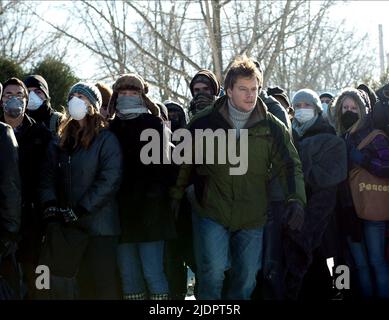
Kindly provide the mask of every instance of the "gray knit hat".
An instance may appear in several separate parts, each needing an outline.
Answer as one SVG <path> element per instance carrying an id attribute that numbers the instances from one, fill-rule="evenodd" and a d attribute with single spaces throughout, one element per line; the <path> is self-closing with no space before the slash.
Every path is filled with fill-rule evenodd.
<path id="1" fill-rule="evenodd" d="M 71 96 L 75 93 L 79 93 L 85 96 L 91 103 L 98 113 L 102 104 L 102 97 L 100 92 L 98 88 L 93 84 L 91 84 L 83 82 L 79 82 L 74 85 L 71 88 L 68 95 L 68 101 L 70 100 Z"/>
<path id="2" fill-rule="evenodd" d="M 305 88 L 300 90 L 296 92 L 292 99 L 292 103 L 293 107 L 299 103 L 300 103 L 304 102 L 312 105 L 316 107 L 316 108 L 319 114 L 320 113 L 324 110 L 322 108 L 320 99 L 317 93 L 310 89 Z"/>

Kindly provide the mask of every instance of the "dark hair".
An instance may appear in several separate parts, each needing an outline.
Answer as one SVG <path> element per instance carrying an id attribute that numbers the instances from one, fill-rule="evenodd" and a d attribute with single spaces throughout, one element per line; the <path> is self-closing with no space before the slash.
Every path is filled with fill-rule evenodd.
<path id="1" fill-rule="evenodd" d="M 232 89 L 234 85 L 239 77 L 248 78 L 254 77 L 258 80 L 259 87 L 262 87 L 263 81 L 263 75 L 261 74 L 253 60 L 248 58 L 247 56 L 243 56 L 235 59 L 228 71 L 225 77 L 224 86 L 225 90 Z"/>
<path id="2" fill-rule="evenodd" d="M 69 115 L 62 120 L 58 130 L 58 134 L 60 138 L 60 142 L 59 144 L 62 149 L 70 150 L 74 150 L 80 147 L 88 149 L 94 139 L 103 128 L 107 127 L 107 123 L 105 119 L 91 106 L 88 107 L 90 114 L 85 115 L 85 126 L 81 127 L 78 122 L 70 117 Z"/>
<path id="3" fill-rule="evenodd" d="M 3 84 L 3 89 L 10 85 L 14 85 L 21 86 L 24 92 L 26 98 L 28 99 L 29 93 L 27 88 L 24 83 L 20 79 L 13 77 L 5 81 L 4 86 Z"/>

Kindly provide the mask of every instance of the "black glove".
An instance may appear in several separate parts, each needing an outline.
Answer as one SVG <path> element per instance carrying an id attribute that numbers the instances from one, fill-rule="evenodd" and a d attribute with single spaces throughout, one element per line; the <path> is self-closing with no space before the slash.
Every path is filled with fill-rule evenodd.
<path id="1" fill-rule="evenodd" d="M 290 201 L 287 205 L 285 214 L 287 225 L 291 230 L 294 230 L 301 231 L 304 221 L 305 212 L 303 207 L 298 201 L 292 200 L 294 201 Z"/>
<path id="2" fill-rule="evenodd" d="M 73 210 L 74 209 L 68 208 L 61 208 L 60 211 L 64 220 L 65 223 L 72 223 L 77 221 L 78 220 L 78 216 L 76 214 Z"/>
<path id="3" fill-rule="evenodd" d="M 51 207 L 46 208 L 43 213 L 43 219 L 47 222 L 51 222 L 62 221 L 62 215 L 59 208 L 58 208 L 54 206 L 49 206 Z"/>
<path id="4" fill-rule="evenodd" d="M 88 212 L 85 208 L 81 206 L 77 206 L 75 209 L 69 208 L 61 208 L 60 211 L 65 223 L 73 223 L 75 222 L 84 215 L 88 214 Z"/>

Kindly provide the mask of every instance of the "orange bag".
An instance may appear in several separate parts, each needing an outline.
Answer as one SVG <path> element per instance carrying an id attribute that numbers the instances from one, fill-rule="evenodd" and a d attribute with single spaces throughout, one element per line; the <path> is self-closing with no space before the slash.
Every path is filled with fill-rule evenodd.
<path id="1" fill-rule="evenodd" d="M 382 178 L 372 175 L 366 170 L 360 167 L 358 167 L 351 170 L 349 176 L 349 184 L 356 213 L 362 219 L 373 221 L 382 221 L 389 220 L 389 178 Z M 382 130 L 374 130 L 358 145 L 358 149 L 361 150 L 370 143 L 371 143 L 376 136 L 381 134 L 387 136 Z"/>

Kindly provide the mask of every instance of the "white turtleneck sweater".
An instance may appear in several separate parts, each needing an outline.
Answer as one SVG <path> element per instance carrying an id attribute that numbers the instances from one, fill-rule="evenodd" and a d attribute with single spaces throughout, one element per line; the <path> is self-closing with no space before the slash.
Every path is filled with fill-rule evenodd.
<path id="1" fill-rule="evenodd" d="M 228 106 L 229 116 L 236 130 L 236 134 L 238 139 L 240 136 L 240 129 L 244 128 L 244 127 L 248 120 L 254 108 L 251 110 L 247 112 L 239 111 L 232 103 L 230 99 L 228 99 Z"/>

